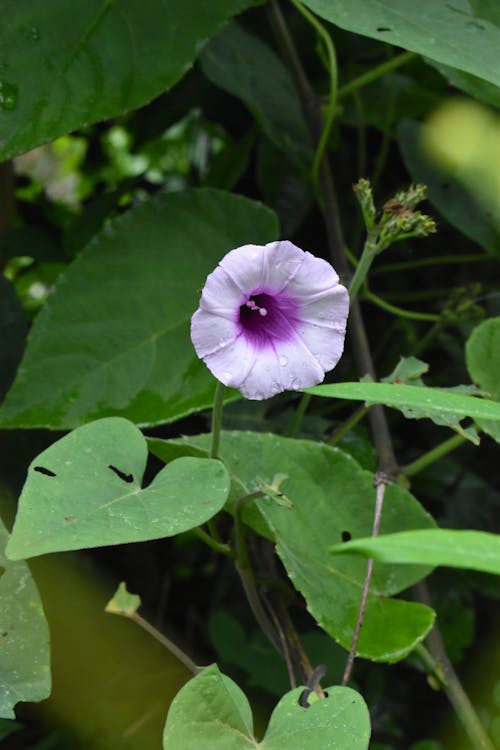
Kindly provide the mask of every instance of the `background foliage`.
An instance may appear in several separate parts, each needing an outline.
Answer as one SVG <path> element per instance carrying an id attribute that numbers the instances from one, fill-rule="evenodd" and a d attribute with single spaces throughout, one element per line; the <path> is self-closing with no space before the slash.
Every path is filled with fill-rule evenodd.
<path id="1" fill-rule="evenodd" d="M 198 748 L 201 736 L 214 747 L 319 748 L 389 750 L 466 750 L 500 743 L 500 682 L 498 676 L 498 549 L 500 482 L 498 477 L 500 309 L 499 282 L 500 196 L 500 13 L 489 0 L 389 0 L 232 1 L 162 0 L 72 3 L 0 0 L 0 358 L 1 530 L 0 587 L 0 737 L 7 748 L 160 748 Z M 286 238 L 333 263 L 347 284 L 380 226 L 394 232 L 382 257 L 377 256 L 358 294 L 374 371 L 359 354 L 359 319 L 353 310 L 344 356 L 328 382 L 305 397 L 287 392 L 268 402 L 244 402 L 236 391 L 227 391 L 219 462 L 210 457 L 210 413 L 215 383 L 189 342 L 189 322 L 205 278 L 225 253 L 238 245 Z M 313 667 L 325 664 L 329 699 L 298 707 L 302 688 L 291 691 L 286 665 L 259 627 L 244 595 L 249 573 L 238 553 L 238 528 L 245 538 L 263 606 L 292 624 Z M 375 502 L 374 473 L 385 466 L 371 418 L 374 403 L 390 406 L 385 412 L 397 462 L 385 499 L 380 540 L 370 539 Z M 433 623 L 490 739 L 474 735 L 461 707 L 449 708 L 439 664 L 431 663 Z M 367 560 L 372 553 L 377 560 L 350 689 L 339 686 L 356 621 Z M 411 183 L 425 183 L 428 200 L 421 209 L 437 222 L 437 232 L 419 239 L 400 222 L 421 216 L 393 196 Z M 143 603 L 118 598 L 111 609 L 126 616 L 113 618 L 103 610 L 121 580 Z M 370 179 L 376 206 L 359 205 L 351 186 L 361 178 Z M 208 546 L 206 524 L 217 512 L 220 543 Z M 209 666 L 188 682 L 191 660 Z M 257 501 L 239 505 L 238 498 L 258 491 Z"/>

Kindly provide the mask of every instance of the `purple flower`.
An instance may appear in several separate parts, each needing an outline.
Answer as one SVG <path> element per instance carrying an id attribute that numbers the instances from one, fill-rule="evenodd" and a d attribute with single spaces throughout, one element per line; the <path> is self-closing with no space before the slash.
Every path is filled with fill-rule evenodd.
<path id="1" fill-rule="evenodd" d="M 263 246 L 245 245 L 230 251 L 207 278 L 198 308 L 191 319 L 191 336 L 196 352 L 216 378 L 224 384 L 239 389 L 246 398 L 259 400 L 266 399 L 285 390 L 295 390 L 321 383 L 325 373 L 336 365 L 343 351 L 349 300 L 346 288 L 339 284 L 339 277 L 329 263 L 303 251 L 289 241 L 276 241 Z"/>

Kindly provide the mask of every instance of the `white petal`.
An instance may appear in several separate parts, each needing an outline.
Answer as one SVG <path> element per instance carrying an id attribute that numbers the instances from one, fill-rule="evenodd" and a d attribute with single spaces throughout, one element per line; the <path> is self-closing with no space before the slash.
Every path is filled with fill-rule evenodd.
<path id="1" fill-rule="evenodd" d="M 218 315 L 198 309 L 191 318 L 191 338 L 197 354 L 201 359 L 207 356 L 223 349 L 234 342 L 238 334 L 238 328 L 237 324 Z"/>
<path id="2" fill-rule="evenodd" d="M 304 256 L 304 261 L 299 273 L 294 276 L 286 286 L 286 290 L 289 295 L 303 302 L 311 301 L 315 298 L 320 298 L 338 284 L 339 280 L 338 275 L 333 268 L 327 261 L 316 257 L 305 251 Z"/>
<path id="3" fill-rule="evenodd" d="M 320 383 L 324 377 L 324 370 L 300 340 L 280 344 L 274 349 L 270 347 L 258 352 L 253 366 L 242 383 L 239 387 L 243 395 L 250 399 L 259 400 L 266 399 L 285 390 L 296 390 Z"/>
<path id="4" fill-rule="evenodd" d="M 246 341 L 245 337 L 241 335 L 225 348 L 220 348 L 204 357 L 204 361 L 209 369 L 216 378 L 225 385 L 230 387 L 237 388 L 242 390 L 242 385 L 255 362 L 258 356 L 254 347 Z"/>
<path id="5" fill-rule="evenodd" d="M 245 296 L 224 270 L 219 265 L 207 278 L 202 293 L 200 304 L 200 308 L 210 312 L 222 315 L 231 319 L 237 319 L 240 306 L 245 302 Z"/>

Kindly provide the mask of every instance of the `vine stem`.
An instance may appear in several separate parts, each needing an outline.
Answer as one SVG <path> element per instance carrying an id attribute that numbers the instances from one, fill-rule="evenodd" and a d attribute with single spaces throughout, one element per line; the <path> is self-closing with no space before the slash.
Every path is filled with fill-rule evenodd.
<path id="1" fill-rule="evenodd" d="M 456 673 L 447 655 L 441 635 L 435 625 L 427 637 L 428 650 L 433 660 L 434 666 L 432 674 L 436 677 L 446 693 L 449 700 L 476 750 L 495 750 L 494 746 L 487 734 Z M 432 604 L 426 582 L 419 582 L 414 587 L 416 598 L 423 603 L 432 608 Z"/>
<path id="2" fill-rule="evenodd" d="M 378 79 L 388 73 L 417 58 L 417 54 L 413 52 L 408 51 L 387 60 L 360 76 L 350 81 L 339 89 L 337 98 L 340 100 L 346 98 L 354 92 Z"/>
<path id="3" fill-rule="evenodd" d="M 371 557 L 367 562 L 367 566 L 363 584 L 360 604 L 352 641 L 344 671 L 341 683 L 343 686 L 347 685 L 350 679 L 366 610 L 372 575 L 374 562 Z M 376 497 L 372 531 L 372 537 L 378 537 L 384 498 L 386 487 L 390 480 L 383 473 L 378 473 L 375 478 Z"/>

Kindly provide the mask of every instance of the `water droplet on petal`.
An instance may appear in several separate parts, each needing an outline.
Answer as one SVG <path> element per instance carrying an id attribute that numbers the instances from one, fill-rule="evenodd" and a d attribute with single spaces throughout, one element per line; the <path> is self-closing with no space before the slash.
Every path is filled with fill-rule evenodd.
<path id="1" fill-rule="evenodd" d="M 0 109 L 8 110 L 12 110 L 17 106 L 18 94 L 18 89 L 17 85 L 8 82 L 4 80 L 0 80 Z"/>
<path id="2" fill-rule="evenodd" d="M 285 367 L 288 363 L 288 359 L 286 356 L 282 355 L 280 356 L 279 357 L 279 364 L 283 367 Z"/>
<path id="3" fill-rule="evenodd" d="M 297 390 L 301 388 L 302 387 L 300 381 L 297 379 L 293 379 L 291 385 L 291 389 L 293 390 Z"/>

